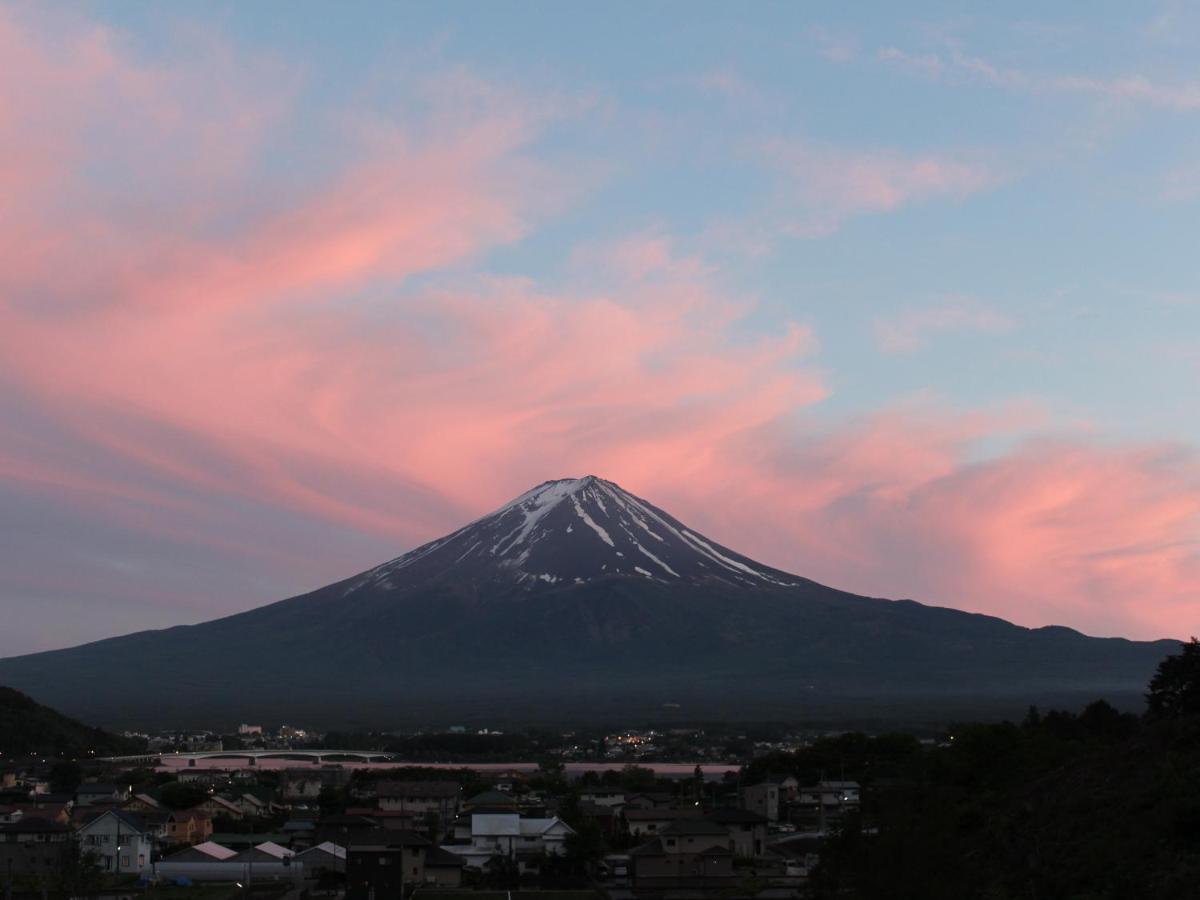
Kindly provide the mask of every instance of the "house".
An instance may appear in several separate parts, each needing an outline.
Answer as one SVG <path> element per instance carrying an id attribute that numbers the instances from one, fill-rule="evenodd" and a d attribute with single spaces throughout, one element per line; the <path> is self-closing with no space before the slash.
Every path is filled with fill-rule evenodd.
<path id="1" fill-rule="evenodd" d="M 16 804 L 8 808 L 14 812 L 18 812 L 25 817 L 40 818 L 63 824 L 69 824 L 71 820 L 71 804 L 58 802 L 41 802 L 35 794 L 33 802 Z"/>
<path id="2" fill-rule="evenodd" d="M 701 814 L 701 810 L 693 805 L 688 807 L 665 807 L 646 809 L 624 809 L 623 814 L 628 832 L 634 836 L 654 836 L 676 820 L 691 818 L 698 818 Z"/>
<path id="3" fill-rule="evenodd" d="M 837 822 L 848 812 L 856 811 L 860 804 L 860 785 L 854 781 L 821 781 L 816 784 L 803 787 L 798 791 L 797 797 L 791 808 L 792 814 L 791 818 L 804 828 L 823 832 L 828 824 Z"/>
<path id="4" fill-rule="evenodd" d="M 459 784 L 452 781 L 381 781 L 377 787 L 377 806 L 385 812 L 410 812 L 429 818 L 434 818 L 445 825 L 451 823 L 459 813 L 462 792 Z"/>
<path id="5" fill-rule="evenodd" d="M 613 788 L 593 788 L 581 793 L 579 798 L 582 803 L 591 803 L 599 806 L 620 807 L 626 804 L 626 793 L 623 789 Z"/>
<path id="6" fill-rule="evenodd" d="M 228 861 L 255 865 L 264 864 L 280 864 L 296 855 L 295 851 L 271 841 L 265 841 L 236 854 Z"/>
<path id="7" fill-rule="evenodd" d="M 800 803 L 815 804 L 819 802 L 825 806 L 848 807 L 857 807 L 860 802 L 860 784 L 855 781 L 820 781 L 816 785 L 804 787 L 799 793 L 797 798 Z"/>
<path id="8" fill-rule="evenodd" d="M 236 803 L 224 797 L 213 794 L 193 809 L 213 819 L 220 816 L 239 821 L 245 818 L 242 808 Z"/>
<path id="9" fill-rule="evenodd" d="M 380 832 L 385 831 L 377 818 L 361 815 L 339 814 L 323 817 L 316 823 L 315 838 L 318 843 L 331 842 L 347 848 L 352 844 L 372 845 L 387 844 L 391 837 L 380 837 Z"/>
<path id="10" fill-rule="evenodd" d="M 150 867 L 153 835 L 142 820 L 134 814 L 110 808 L 80 827 L 77 833 L 81 852 L 93 851 L 96 855 L 102 870 L 117 874 L 140 874 Z"/>
<path id="11" fill-rule="evenodd" d="M 524 869 L 527 863 L 541 854 L 557 855 L 564 852 L 564 840 L 575 831 L 558 817 L 542 818 L 522 818 L 518 813 L 490 813 L 471 815 L 471 833 L 468 843 L 445 844 L 443 848 L 461 857 L 466 868 L 481 869 L 493 857 L 498 855 L 517 860 Z"/>
<path id="12" fill-rule="evenodd" d="M 780 801 L 787 802 L 794 800 L 799 792 L 800 784 L 799 780 L 793 775 L 789 774 L 785 774 L 771 773 L 764 779 L 768 782 L 778 784 L 780 791 Z"/>
<path id="13" fill-rule="evenodd" d="M 174 811 L 167 815 L 165 825 L 165 840 L 173 844 L 197 844 L 207 841 L 212 834 L 212 819 L 197 809 Z"/>
<path id="14" fill-rule="evenodd" d="M 764 817 L 771 823 L 777 822 L 779 818 L 780 786 L 773 782 L 768 781 L 760 784 L 742 788 L 741 793 L 741 807 Z"/>
<path id="15" fill-rule="evenodd" d="M 512 795 L 493 790 L 489 790 L 473 796 L 463 803 L 463 811 L 470 813 L 486 809 L 499 811 L 506 810 L 514 811 L 518 809 L 518 802 Z"/>
<path id="16" fill-rule="evenodd" d="M 130 793 L 128 789 L 109 783 L 82 783 L 77 789 L 75 797 L 76 804 L 81 806 L 88 805 L 119 804 L 129 799 Z"/>
<path id="17" fill-rule="evenodd" d="M 150 812 L 158 812 L 164 809 L 162 805 L 157 799 L 150 795 L 145 793 L 136 793 L 123 803 L 121 809 L 138 814 Z"/>
<path id="18" fill-rule="evenodd" d="M 56 873 L 77 851 L 71 829 L 62 822 L 31 816 L 21 816 L 18 821 L 0 825 L 0 871 L 6 878 L 21 877 L 41 878 Z"/>
<path id="19" fill-rule="evenodd" d="M 639 792 L 626 794 L 624 807 L 626 811 L 633 809 L 639 810 L 668 808 L 676 805 L 677 799 L 673 794 L 666 792 Z"/>
<path id="20" fill-rule="evenodd" d="M 417 830 L 418 823 L 416 814 L 406 811 L 386 811 L 370 807 L 348 807 L 345 815 L 352 816 L 364 817 L 374 820 L 377 825 L 386 829 L 402 831 L 409 830 Z M 441 830 L 441 823 L 438 828 Z"/>
<path id="21" fill-rule="evenodd" d="M 463 874 L 465 863 L 461 857 L 443 848 L 430 846 L 426 851 L 424 877 L 426 882 L 440 887 L 453 888 L 458 888 L 462 886 Z"/>
<path id="22" fill-rule="evenodd" d="M 263 881 L 289 881 L 298 886 L 305 874 L 305 868 L 291 851 L 271 842 L 265 842 L 238 853 L 228 847 L 216 842 L 205 842 L 170 855 L 156 864 L 155 871 L 159 877 L 171 881 L 186 878 L 192 881 L 223 882 L 236 882 L 247 886 Z"/>
<path id="23" fill-rule="evenodd" d="M 245 817 L 256 818 L 268 815 L 272 809 L 270 802 L 252 793 L 246 792 L 230 799 L 230 802 L 237 806 Z"/>
<path id="24" fill-rule="evenodd" d="M 762 857 L 766 852 L 766 845 L 768 833 L 768 820 L 763 816 L 748 810 L 725 808 L 711 811 L 705 815 L 706 819 L 727 829 L 731 842 L 730 847 L 737 856 L 746 857 Z"/>
<path id="25" fill-rule="evenodd" d="M 669 827 L 665 833 L 630 851 L 634 891 L 698 891 L 717 890 L 737 885 L 738 878 L 733 867 L 734 853 L 728 846 L 728 833 L 722 826 L 702 820 L 680 820 Z"/>
<path id="26" fill-rule="evenodd" d="M 237 855 L 237 851 L 214 842 L 207 841 L 180 850 L 165 858 L 162 862 L 195 862 L 228 861 Z"/>
<path id="27" fill-rule="evenodd" d="M 386 843 L 350 845 L 346 849 L 346 879 L 345 900 L 373 900 L 377 898 L 404 897 L 405 886 L 422 883 L 425 879 L 425 856 L 430 845 L 427 840 L 411 833 L 388 834 Z"/>
<path id="28" fill-rule="evenodd" d="M 282 779 L 282 796 L 285 801 L 296 802 L 316 802 L 323 788 L 338 788 L 348 783 L 350 771 L 339 766 L 323 766 L 318 768 L 289 768 L 285 770 Z"/>
<path id="29" fill-rule="evenodd" d="M 613 806 L 601 805 L 581 800 L 578 806 L 579 815 L 595 823 L 601 832 L 608 837 L 620 832 L 622 823 L 620 808 Z"/>
<path id="30" fill-rule="evenodd" d="M 306 877 L 316 877 L 328 873 L 335 873 L 344 874 L 346 870 L 346 848 L 329 841 L 311 847 L 296 854 L 296 860 L 303 864 Z"/>

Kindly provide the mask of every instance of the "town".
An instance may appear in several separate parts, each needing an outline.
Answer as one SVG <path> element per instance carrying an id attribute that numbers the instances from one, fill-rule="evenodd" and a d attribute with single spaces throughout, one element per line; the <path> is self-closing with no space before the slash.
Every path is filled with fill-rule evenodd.
<path id="1" fill-rule="evenodd" d="M 140 754 L 103 758 L 88 750 L 80 760 L 48 758 L 7 762 L 0 766 L 0 874 L 10 895 L 82 894 L 208 888 L 257 897 L 318 894 L 356 900 L 391 897 L 480 896 L 479 891 L 520 891 L 522 896 L 688 897 L 800 897 L 825 836 L 861 807 L 860 784 L 842 772 L 769 771 L 769 761 L 792 759 L 806 747 L 835 745 L 839 737 L 806 736 L 766 727 L 758 740 L 744 732 L 713 733 L 695 728 L 515 733 L 458 727 L 409 735 L 322 735 L 294 727 L 243 725 L 229 736 L 203 730 L 124 736 L 146 747 Z M 488 762 L 412 762 L 454 750 L 460 758 L 497 756 Z"/>

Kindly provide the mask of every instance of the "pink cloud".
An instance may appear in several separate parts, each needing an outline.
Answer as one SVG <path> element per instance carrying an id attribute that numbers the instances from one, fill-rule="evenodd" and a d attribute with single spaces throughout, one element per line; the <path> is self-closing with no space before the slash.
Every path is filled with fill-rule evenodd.
<path id="1" fill-rule="evenodd" d="M 1186 634 L 1196 614 L 1198 487 L 1194 455 L 1162 447 L 1109 447 L 1081 437 L 1051 441 L 1027 437 L 1041 424 L 1023 415 L 901 409 L 858 422 L 820 427 L 809 416 L 829 390 L 813 359 L 815 337 L 803 321 L 783 323 L 767 338 L 744 333 L 753 300 L 726 291 L 718 269 L 656 230 L 577 252 L 587 286 L 555 286 L 471 273 L 471 263 L 492 247 L 517 240 L 547 211 L 537 185 L 566 177 L 540 164 L 529 148 L 547 121 L 537 102 L 495 93 L 459 73 L 432 85 L 433 114 L 417 123 L 380 121 L 355 136 L 335 161 L 312 162 L 302 187 L 273 179 L 266 152 L 279 122 L 292 122 L 291 78 L 259 95 L 233 91 L 195 109 L 181 100 L 214 85 L 240 84 L 243 62 L 230 50 L 182 57 L 167 72 L 137 59 L 111 34 L 60 29 L 53 39 L 0 11 L 0 49 L 26 76 L 0 83 L 0 178 L 14 192 L 0 219 L 0 397 L 26 413 L 0 418 L 0 484 L 9 496 L 45 500 L 97 541 L 115 531 L 181 548 L 205 544 L 215 565 L 237 558 L 254 588 L 210 601 L 213 615 L 270 599 L 263 584 L 310 587 L 439 534 L 545 478 L 593 472 L 610 477 L 764 561 L 844 587 L 989 611 L 1033 624 L 1055 621 L 1146 636 Z M 985 189 L 997 181 L 991 167 L 933 155 L 859 154 L 780 144 L 771 152 L 789 181 L 797 223 L 831 229 L 847 218 Z M 960 311 L 899 323 L 902 343 L 982 320 Z M 83 568 L 44 581 L 47 595 L 86 582 Z M 227 131 L 236 148 L 213 161 L 202 149 Z M 178 576 L 167 594 L 204 606 Z M 981 459 L 979 447 L 999 440 L 1018 449 Z M 146 147 L 156 148 L 148 182 L 138 178 Z"/>
<path id="2" fill-rule="evenodd" d="M 978 416 L 962 422 L 946 412 L 907 410 L 854 425 L 835 426 L 805 440 L 778 433 L 757 436 L 753 446 L 744 446 L 739 468 L 723 471 L 724 487 L 697 489 L 691 484 L 676 484 L 665 499 L 691 521 L 758 553 L 761 559 L 831 584 L 877 596 L 902 596 L 997 615 L 1029 625 L 1067 623 L 1100 634 L 1121 634 L 1148 638 L 1191 634 L 1200 616 L 1193 589 L 1200 574 L 1200 461 L 1194 451 L 1165 446 L 1120 447 L 1098 444 L 1083 437 L 1020 440 L 1014 450 L 977 460 L 981 440 L 1025 432 L 1015 422 Z"/>

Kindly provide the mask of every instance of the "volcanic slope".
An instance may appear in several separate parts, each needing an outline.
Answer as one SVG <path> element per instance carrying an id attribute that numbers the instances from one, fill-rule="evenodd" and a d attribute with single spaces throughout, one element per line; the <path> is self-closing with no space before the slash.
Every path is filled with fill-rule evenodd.
<path id="1" fill-rule="evenodd" d="M 1065 628 L 1026 629 L 996 618 L 903 601 L 858 597 L 758 563 L 717 543 L 613 483 L 590 476 L 545 482 L 476 522 L 359 575 L 303 595 L 207 623 L 133 634 L 63 650 L 0 660 L 0 680 L 70 712 L 115 725 L 233 723 L 245 718 L 344 727 L 460 722 L 618 722 L 669 715 L 682 719 L 886 719 L 967 715 L 988 709 L 1019 710 L 1027 703 L 1072 703 L 1102 696 L 1133 704 L 1159 661 L 1178 644 L 1091 638 Z"/>

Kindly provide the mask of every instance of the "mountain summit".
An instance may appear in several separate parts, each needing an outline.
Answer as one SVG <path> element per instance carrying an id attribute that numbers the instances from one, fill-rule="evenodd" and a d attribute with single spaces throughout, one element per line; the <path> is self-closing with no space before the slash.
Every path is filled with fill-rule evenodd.
<path id="1" fill-rule="evenodd" d="M 353 588 L 374 584 L 386 588 L 398 576 L 405 579 L 429 577 L 454 570 L 456 576 L 479 580 L 510 581 L 531 586 L 576 583 L 617 575 L 629 575 L 669 582 L 692 583 L 717 579 L 740 585 L 799 585 L 794 577 L 759 564 L 694 533 L 673 517 L 611 482 L 590 475 L 582 478 L 547 481 L 514 499 L 496 511 L 447 536 L 416 549 L 367 573 Z"/>
<path id="2" fill-rule="evenodd" d="M 1156 665 L 1176 644 L 1091 638 L 1065 628 L 1025 629 L 1000 619 L 914 603 L 856 596 L 768 567 L 721 545 L 610 481 L 591 476 L 545 482 L 479 520 L 364 573 L 300 596 L 206 623 L 134 634 L 69 649 L 0 660 L 0 681 L 75 715 L 115 725 L 209 727 L 243 720 L 294 721 L 315 727 L 437 724 L 656 720 L 667 714 L 686 719 L 892 719 L 1021 712 L 1028 703 L 1077 703 L 1103 696 L 1135 704 Z"/>

